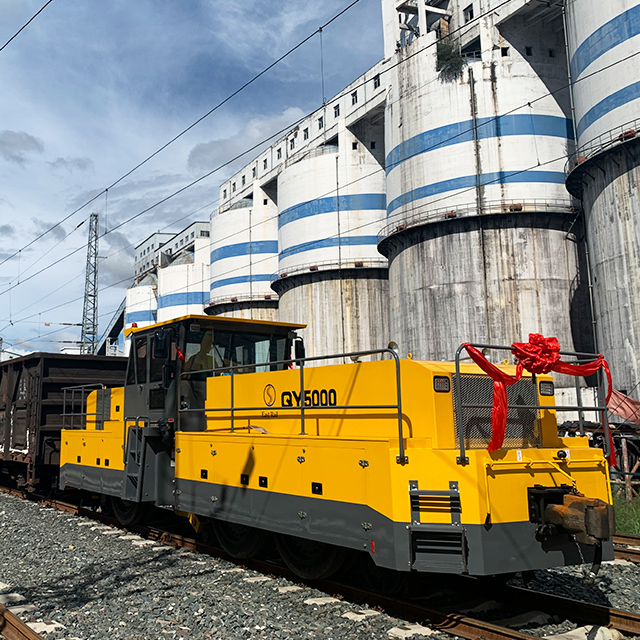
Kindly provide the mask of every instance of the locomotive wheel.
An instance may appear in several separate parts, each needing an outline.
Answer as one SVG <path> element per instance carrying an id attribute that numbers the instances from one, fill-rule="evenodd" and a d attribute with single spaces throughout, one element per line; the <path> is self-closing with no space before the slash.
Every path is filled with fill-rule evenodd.
<path id="1" fill-rule="evenodd" d="M 148 516 L 150 509 L 150 503 L 138 503 L 111 496 L 111 507 L 115 516 L 120 523 L 126 526 L 136 524 L 141 522 Z"/>
<path id="2" fill-rule="evenodd" d="M 342 548 L 315 541 L 281 534 L 277 534 L 276 539 L 276 545 L 279 553 L 286 565 L 295 573 L 302 578 L 312 580 L 328 578 L 336 573 L 341 567 L 345 559 L 346 551 Z"/>
<path id="3" fill-rule="evenodd" d="M 222 549 L 233 558 L 240 559 L 254 558 L 262 551 L 265 546 L 267 538 L 267 533 L 255 528 L 243 525 L 217 520 L 212 520 L 213 530 Z"/>
<path id="4" fill-rule="evenodd" d="M 403 594 L 407 591 L 409 574 L 377 566 L 368 554 L 363 554 L 360 560 L 359 573 L 364 587 L 369 590 L 387 596 L 398 596 Z"/>

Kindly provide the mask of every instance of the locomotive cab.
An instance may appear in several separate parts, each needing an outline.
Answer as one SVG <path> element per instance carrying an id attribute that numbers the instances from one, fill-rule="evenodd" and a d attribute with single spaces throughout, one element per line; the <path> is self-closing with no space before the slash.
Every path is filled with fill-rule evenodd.
<path id="1" fill-rule="evenodd" d="M 259 363 L 288 359 L 298 325 L 206 316 L 188 316 L 148 327 L 131 329 L 125 332 L 131 341 L 124 388 L 91 391 L 88 395 L 86 406 L 79 415 L 65 408 L 67 428 L 63 433 L 60 484 L 62 488 L 79 488 L 108 496 L 119 520 L 130 524 L 141 519 L 148 511 L 139 504 L 175 508 L 175 431 L 180 430 L 195 432 L 206 429 L 204 410 L 207 377 L 228 375 L 229 367 L 243 365 L 237 373 L 254 371 Z M 262 364 L 258 371 L 285 366 Z"/>

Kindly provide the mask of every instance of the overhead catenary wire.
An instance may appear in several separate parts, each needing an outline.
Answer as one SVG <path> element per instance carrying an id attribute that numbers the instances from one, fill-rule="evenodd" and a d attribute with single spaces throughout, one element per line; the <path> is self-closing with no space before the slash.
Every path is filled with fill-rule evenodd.
<path id="1" fill-rule="evenodd" d="M 228 165 L 265 143 L 265 142 L 302 122 L 305 118 L 303 117 L 285 127 L 278 132 L 237 156 L 233 159 L 223 164 L 159 201 L 104 233 L 101 237 L 121 227 L 125 224 L 132 221 L 193 186 Z M 12 258 L 25 248 L 30 246 L 49 232 L 67 220 L 86 206 L 94 201 L 110 189 L 135 170 L 134 168 L 111 185 L 75 210 L 58 223 L 37 237 L 20 250 L 11 255 L 0 262 L 0 266 Z M 288 55 L 315 35 L 342 15 L 360 0 L 355 0 L 319 28 L 312 34 L 306 38 L 262 72 L 263 74 Z M 443 38 L 440 38 L 426 47 L 411 54 L 387 68 L 380 71 L 380 75 L 387 73 L 399 65 L 404 63 L 428 49 L 438 44 Z M 464 25 L 451 32 L 448 37 L 460 30 L 468 28 L 472 23 L 479 20 L 493 11 L 511 2 L 513 0 L 503 0 L 503 2 L 487 12 L 480 14 Z M 39 271 L 14 286 L 18 286 L 30 280 L 34 277 L 54 266 L 63 260 L 79 252 L 83 248 L 79 248 Z M 354 89 L 354 85 L 351 84 L 336 96 L 334 100 L 338 99 Z M 159 153 L 160 149 L 145 160 L 136 167 L 137 168 Z M 204 115 L 201 119 L 186 129 L 173 140 L 175 140 L 205 117 Z M 0 292 L 0 297 L 13 288 L 11 286 Z M 207 114 L 210 115 L 218 107 L 215 107 Z M 359 85 L 355 85 L 355 87 L 363 86 L 365 81 Z M 171 143 L 167 143 L 163 148 L 165 148 Z M 239 90 L 234 93 L 236 96 Z"/>
<path id="2" fill-rule="evenodd" d="M 566 156 L 562 155 L 542 163 L 537 163 L 527 168 L 511 172 L 505 175 L 508 177 L 514 176 L 534 170 L 542 166 L 563 160 Z M 84 297 L 80 296 L 73 300 L 65 302 L 45 310 L 45 312 L 51 311 L 80 300 Z M 371 221 L 352 228 L 352 231 L 362 229 L 372 225 L 379 224 L 379 221 Z M 131 280 L 126 278 L 106 286 L 99 290 L 105 290 Z M 428 205 L 417 205 L 402 212 L 403 215 L 426 207 Z M 448 199 L 451 195 L 446 195 L 428 203 L 429 207 L 438 202 Z M 36 340 L 34 339 L 26 339 L 15 343 L 6 343 L 12 346 L 16 346 Z M 220 274 L 226 276 L 236 272 L 243 267 L 237 267 L 229 270 Z M 459 190 L 457 194 L 475 191 L 475 186 Z M 271 258 L 267 257 L 253 261 L 254 265 L 267 261 Z M 487 185 L 499 183 L 501 178 L 497 178 L 484 183 Z M 208 279 L 192 282 L 192 285 L 204 284 Z M 63 328 L 43 335 L 43 337 L 65 329 Z M 101 317 L 111 314 L 116 310 L 99 315 Z M 330 238 L 337 238 L 337 233 L 327 237 Z M 179 288 L 168 292 L 180 291 Z M 39 315 L 35 313 L 33 317 Z M 23 322 L 21 320 L 16 322 Z"/>
<path id="3" fill-rule="evenodd" d="M 36 17 L 42 13 L 47 6 L 53 2 L 53 0 L 49 0 L 19 29 L 7 42 L 5 42 L 0 48 L 0 53 L 33 21 Z"/>
<path id="4" fill-rule="evenodd" d="M 567 87 L 565 86 L 566 87 L 561 87 L 552 92 L 550 92 L 533 100 L 526 103 L 526 105 L 522 105 L 513 109 L 510 111 L 495 117 L 494 119 L 497 119 L 515 111 L 527 105 L 531 106 L 531 103 L 535 102 L 549 96 L 558 91 L 563 90 Z M 444 197 L 438 200 L 432 201 L 428 205 L 431 206 L 435 203 L 433 202 L 437 202 L 440 200 L 446 199 L 447 196 Z M 147 209 L 134 216 L 137 217 L 142 214 L 147 212 L 150 209 Z M 458 134 L 455 134 L 457 135 L 451 137 L 451 139 L 465 134 L 462 132 Z M 129 220 L 125 221 L 118 226 L 121 226 L 129 222 L 129 221 L 134 218 L 130 218 Z M 187 185 L 187 186 L 175 193 L 178 193 L 189 187 L 191 185 Z M 613 66 L 613 64 L 619 64 L 619 63 L 624 61 L 624 59 L 619 61 L 618 61 L 609 66 Z M 603 72 L 606 68 L 592 74 L 589 75 L 595 75 L 595 73 Z M 436 144 L 433 148 L 434 148 L 441 145 L 442 141 L 437 145 Z M 411 55 L 416 55 L 421 52 L 425 50 L 424 49 L 419 52 L 415 52 L 417 53 Z M 289 128 L 294 125 L 290 125 L 290 126 L 283 129 L 283 131 Z M 419 206 L 415 208 L 420 208 L 426 205 L 417 205 Z M 627 59 L 631 57 L 638 54 L 631 54 L 633 55 L 627 57 Z M 562 159 L 564 158 L 558 158 L 553 161 L 557 161 Z M 425 150 L 422 151 L 423 154 L 425 151 L 429 151 L 431 148 Z M 164 199 L 157 204 L 160 204 L 165 201 Z M 405 211 L 400 213 L 404 215 L 406 213 L 406 209 Z M 590 76 L 587 76 L 586 77 L 581 79 L 582 80 L 583 80 Z M 351 85 L 350 89 L 354 88 Z M 489 123 L 484 123 L 485 125 Z M 250 151 L 248 149 L 247 153 Z M 465 25 L 465 27 L 467 26 L 469 25 Z M 404 158 L 405 160 L 408 158 Z M 206 177 L 205 175 L 203 178 Z M 363 178 L 366 177 L 365 175 Z M 502 3 L 505 4 L 507 3 Z M 484 125 L 479 125 L 482 126 Z M 412 156 L 407 156 L 410 157 Z M 548 163 L 543 163 L 546 164 Z M 389 167 L 392 168 L 394 167 Z M 354 181 L 355 182 L 358 180 Z"/>

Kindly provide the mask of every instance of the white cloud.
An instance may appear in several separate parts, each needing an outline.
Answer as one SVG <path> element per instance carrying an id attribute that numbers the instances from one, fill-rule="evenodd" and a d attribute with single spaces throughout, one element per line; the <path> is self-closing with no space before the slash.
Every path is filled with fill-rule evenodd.
<path id="1" fill-rule="evenodd" d="M 218 139 L 196 145 L 192 150 L 188 159 L 189 169 L 195 173 L 203 173 L 211 170 L 267 139 L 278 132 L 291 126 L 304 116 L 304 112 L 300 108 L 294 107 L 289 107 L 281 113 L 269 117 L 259 116 L 251 118 L 242 130 L 228 138 Z M 225 171 L 226 176 L 255 156 L 271 144 L 273 140 L 265 142 L 249 154 L 240 159 Z"/>
<path id="2" fill-rule="evenodd" d="M 29 158 L 28 156 L 34 154 L 40 154 L 44 152 L 44 145 L 41 140 L 23 131 L 13 131 L 5 130 L 0 132 L 0 155 L 9 162 L 15 163 L 22 166 L 28 162 Z"/>
<path id="3" fill-rule="evenodd" d="M 55 170 L 63 170 L 69 173 L 73 173 L 75 171 L 87 171 L 93 169 L 93 163 L 91 159 L 86 157 L 69 157 L 65 158 L 59 157 L 54 161 L 47 163 Z"/>

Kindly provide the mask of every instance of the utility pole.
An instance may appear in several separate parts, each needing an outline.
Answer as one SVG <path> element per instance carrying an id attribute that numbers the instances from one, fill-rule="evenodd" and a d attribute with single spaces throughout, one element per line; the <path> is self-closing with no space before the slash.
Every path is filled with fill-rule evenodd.
<path id="1" fill-rule="evenodd" d="M 90 218 L 87 253 L 85 287 L 80 352 L 84 354 L 93 354 L 98 340 L 97 306 L 98 262 L 98 246 L 99 218 L 98 213 L 91 213 Z"/>

